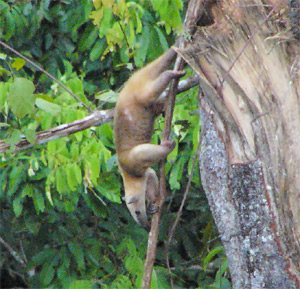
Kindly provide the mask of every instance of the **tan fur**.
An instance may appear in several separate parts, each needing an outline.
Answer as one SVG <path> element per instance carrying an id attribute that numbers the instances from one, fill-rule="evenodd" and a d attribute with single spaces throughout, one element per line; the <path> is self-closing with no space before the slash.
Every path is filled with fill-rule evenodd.
<path id="1" fill-rule="evenodd" d="M 165 90 L 171 79 L 183 76 L 185 72 L 165 71 L 176 56 L 174 50 L 170 49 L 157 59 L 142 69 L 133 74 L 124 87 L 120 94 L 115 108 L 114 123 L 115 144 L 117 152 L 120 171 L 122 175 L 125 189 L 125 200 L 128 208 L 131 214 L 136 221 L 148 231 L 149 225 L 147 218 L 145 202 L 146 197 L 150 199 L 150 203 L 154 204 L 157 198 L 158 182 L 155 172 L 150 167 L 166 157 L 174 148 L 174 142 L 169 140 L 157 145 L 150 144 L 155 118 L 163 111 L 163 103 L 157 99 L 164 90 Z"/>

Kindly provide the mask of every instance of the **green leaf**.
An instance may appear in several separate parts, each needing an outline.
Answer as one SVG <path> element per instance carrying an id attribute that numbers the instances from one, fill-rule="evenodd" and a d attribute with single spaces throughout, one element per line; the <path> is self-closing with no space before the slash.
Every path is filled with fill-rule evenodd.
<path id="1" fill-rule="evenodd" d="M 56 182 L 56 187 L 57 191 L 61 194 L 68 191 L 68 187 L 66 181 L 66 176 L 65 169 L 62 167 L 61 167 L 56 170 L 55 178 Z"/>
<path id="2" fill-rule="evenodd" d="M 41 226 L 41 223 L 39 222 L 35 222 L 37 221 L 33 220 L 34 219 L 29 217 L 25 218 L 26 229 L 28 229 L 30 233 L 35 234 L 37 234 Z"/>
<path id="3" fill-rule="evenodd" d="M 143 271 L 143 263 L 141 259 L 138 256 L 134 255 L 135 256 L 130 256 L 126 258 L 125 262 L 125 266 L 128 271 L 134 274 L 141 274 Z"/>
<path id="4" fill-rule="evenodd" d="M 163 1 L 159 0 L 151 0 L 151 2 L 153 6 L 153 8 L 155 11 L 159 11 L 161 7 L 162 6 L 164 5 Z"/>
<path id="5" fill-rule="evenodd" d="M 68 242 L 68 247 L 70 250 L 76 261 L 78 266 L 77 266 L 79 270 L 84 270 L 85 268 L 85 264 L 83 251 L 81 247 L 78 244 L 71 242 L 69 244 Z"/>
<path id="6" fill-rule="evenodd" d="M 70 265 L 71 264 L 70 255 L 66 247 L 63 247 L 61 250 L 61 254 L 60 252 L 62 262 L 60 266 L 58 267 L 57 271 L 57 275 L 58 279 L 62 280 L 66 279 L 69 275 L 69 271 Z"/>
<path id="7" fill-rule="evenodd" d="M 5 197 L 6 191 L 6 185 L 8 181 L 8 170 L 9 170 L 6 166 L 6 168 L 1 167 L 0 182 L 0 201 L 4 195 Z"/>
<path id="8" fill-rule="evenodd" d="M 111 156 L 111 152 L 104 146 L 103 142 L 98 142 L 98 146 L 100 158 L 101 162 L 105 164 Z M 103 165 L 100 167 L 104 167 Z"/>
<path id="9" fill-rule="evenodd" d="M 229 280 L 225 278 L 221 278 L 220 280 L 216 280 L 213 284 L 210 285 L 210 288 L 215 289 L 232 289 L 231 284 Z"/>
<path id="10" fill-rule="evenodd" d="M 121 203 L 120 196 L 120 183 L 115 181 L 115 175 L 111 173 L 101 173 L 99 177 L 98 185 L 96 185 L 97 190 L 104 196 L 112 202 Z"/>
<path id="11" fill-rule="evenodd" d="M 98 29 L 93 25 L 89 25 L 85 30 L 80 39 L 78 45 L 79 51 L 83 52 L 89 49 L 90 49 L 95 42 L 98 36 Z"/>
<path id="12" fill-rule="evenodd" d="M 224 251 L 223 247 L 221 246 L 219 246 L 215 248 L 211 251 L 209 253 L 205 258 L 203 262 L 203 268 L 205 272 L 206 270 L 206 268 L 210 261 L 219 253 Z"/>
<path id="13" fill-rule="evenodd" d="M 50 185 L 47 185 L 46 187 L 45 194 L 47 199 L 50 203 L 53 207 L 53 203 L 50 187 Z"/>
<path id="14" fill-rule="evenodd" d="M 159 39 L 161 46 L 164 49 L 162 50 L 166 50 L 170 47 L 169 46 L 165 37 L 161 30 L 161 29 L 156 26 L 154 26 L 155 29 L 159 37 Z"/>
<path id="15" fill-rule="evenodd" d="M 61 107 L 58 105 L 50 102 L 42 98 L 37 98 L 35 102 L 36 106 L 45 111 L 49 113 L 53 116 L 54 116 L 58 115 L 61 111 Z"/>
<path id="16" fill-rule="evenodd" d="M 10 85 L 11 84 L 7 83 L 0 82 L 0 111 L 3 111 L 5 108 L 7 99 L 9 94 L 9 89 Z"/>
<path id="17" fill-rule="evenodd" d="M 81 171 L 78 165 L 74 163 L 70 165 L 65 168 L 67 178 L 67 182 L 71 190 L 72 191 L 76 191 L 76 189 L 78 189 L 77 185 L 82 183 L 82 176 Z"/>
<path id="18" fill-rule="evenodd" d="M 173 166 L 172 167 L 170 174 L 169 182 L 172 190 L 177 189 L 179 189 L 180 188 L 180 184 L 178 180 L 178 177 L 180 169 L 180 164 L 181 166 L 180 162 L 175 162 L 177 163 Z"/>
<path id="19" fill-rule="evenodd" d="M 15 149 L 15 145 L 22 139 L 22 136 L 21 131 L 17 130 L 15 130 L 13 131 L 11 136 L 5 140 L 6 143 L 11 145 L 11 150 L 14 150 Z"/>
<path id="20" fill-rule="evenodd" d="M 93 155 L 95 156 L 91 156 L 91 158 L 85 162 L 87 166 L 86 166 L 88 170 L 90 173 L 90 178 L 93 183 L 96 184 L 100 173 L 100 158 L 99 160 L 98 155 Z"/>
<path id="21" fill-rule="evenodd" d="M 151 284 L 150 289 L 160 289 L 158 285 L 159 285 L 158 282 L 156 270 L 153 270 L 152 275 Z"/>
<path id="22" fill-rule="evenodd" d="M 7 56 L 6 54 L 2 53 L 0 53 L 0 59 L 2 60 L 6 60 Z M 1 1 L 0 0 L 0 2 L 1 2 Z"/>
<path id="23" fill-rule="evenodd" d="M 223 262 L 222 263 L 220 268 L 220 272 L 221 276 L 227 271 L 228 271 L 229 266 L 228 268 L 228 262 L 227 258 L 224 258 Z"/>
<path id="24" fill-rule="evenodd" d="M 73 164 L 71 167 L 71 171 L 73 175 L 73 176 L 76 180 L 78 184 L 81 184 L 82 182 L 82 173 L 80 168 L 77 164 Z"/>
<path id="25" fill-rule="evenodd" d="M 87 194 L 84 194 L 84 198 L 87 203 L 92 210 L 93 210 L 95 214 L 104 218 L 107 217 L 108 209 L 106 206 L 106 205 L 99 195 L 93 190 L 89 190 L 91 191 Z"/>
<path id="26" fill-rule="evenodd" d="M 91 61 L 95 61 L 96 60 L 102 56 L 107 46 L 105 39 L 106 38 L 102 38 L 102 39 L 97 40 L 92 49 L 89 56 Z"/>
<path id="27" fill-rule="evenodd" d="M 107 160 L 106 165 L 108 171 L 110 171 L 115 167 L 118 165 L 117 155 L 116 154 L 114 155 Z"/>
<path id="28" fill-rule="evenodd" d="M 138 37 L 138 43 L 141 43 L 140 48 L 139 46 L 137 50 L 136 48 L 134 59 L 137 66 L 137 67 L 141 67 L 145 65 L 145 61 L 147 56 L 147 52 L 149 47 L 150 39 L 150 29 L 148 25 L 145 25 L 144 29 L 143 30 L 142 35 Z"/>
<path id="29" fill-rule="evenodd" d="M 31 144 L 35 144 L 36 139 L 37 137 L 36 138 L 36 133 L 34 129 L 26 128 L 22 130 L 26 138 Z"/>
<path id="30" fill-rule="evenodd" d="M 107 123 L 106 123 L 97 128 L 98 131 L 97 134 L 101 140 L 101 144 L 99 141 L 99 148 L 101 148 L 101 155 L 105 156 L 104 157 L 105 163 L 111 156 L 111 152 L 106 148 L 111 146 L 113 143 L 113 130 L 111 125 Z"/>
<path id="31" fill-rule="evenodd" d="M 33 85 L 32 81 L 29 80 L 24 78 L 16 78 L 13 84 L 11 84 L 10 91 L 10 95 L 8 99 L 8 102 L 13 112 L 17 117 L 22 118 L 26 116 L 27 115 L 31 115 L 33 114 L 35 109 L 34 107 L 35 99 L 33 93 L 35 89 L 34 85 Z"/>
<path id="32" fill-rule="evenodd" d="M 19 197 L 16 197 L 13 201 L 13 209 L 16 216 L 19 217 L 21 215 L 23 208 L 23 198 Z"/>
<path id="33" fill-rule="evenodd" d="M 6 23 L 4 31 L 5 31 L 5 38 L 6 42 L 8 40 L 14 35 L 15 31 L 15 20 L 11 12 L 9 11 L 8 10 L 5 16 Z"/>
<path id="34" fill-rule="evenodd" d="M 92 289 L 93 287 L 93 282 L 90 280 L 75 280 L 77 281 L 73 281 L 70 285 L 68 289 Z"/>
<path id="35" fill-rule="evenodd" d="M 14 166 L 11 171 L 9 175 L 9 183 L 8 192 L 7 192 L 10 197 L 16 192 L 23 180 L 25 175 L 24 169 L 20 166 Z"/>
<path id="36" fill-rule="evenodd" d="M 98 25 L 100 24 L 103 17 L 103 9 L 98 9 L 100 10 L 93 11 L 91 12 L 90 17 L 92 20 L 93 18 L 93 23 L 94 25 Z"/>
<path id="37" fill-rule="evenodd" d="M 74 78 L 69 80 L 67 83 L 70 88 L 74 94 L 75 94 L 83 101 L 87 100 L 84 94 L 83 84 L 81 80 L 77 77 Z"/>
<path id="38" fill-rule="evenodd" d="M 57 254 L 56 250 L 47 248 L 33 256 L 28 266 L 29 268 L 42 265 L 42 264 L 47 263 L 48 260 L 52 260 L 56 255 Z"/>
<path id="39" fill-rule="evenodd" d="M 5 69 L 1 66 L 0 67 L 0 76 L 1 76 L 5 74 L 9 76 L 11 76 L 11 72 L 10 71 Z"/>
<path id="40" fill-rule="evenodd" d="M 32 197 L 33 197 L 34 204 L 35 208 L 37 214 L 39 214 L 39 212 L 43 212 L 45 208 L 45 200 L 43 194 L 37 190 L 35 190 L 35 191 Z"/>
<path id="41" fill-rule="evenodd" d="M 108 91 L 96 94 L 95 97 L 97 99 L 101 101 L 111 103 L 115 103 L 118 97 L 118 93 L 117 93 L 112 90 L 108 90 Z"/>
<path id="42" fill-rule="evenodd" d="M 55 271 L 52 266 L 50 266 L 46 263 L 45 263 L 42 270 L 39 275 L 41 283 L 45 286 L 49 285 L 52 280 L 53 280 L 55 273 Z"/>
<path id="43" fill-rule="evenodd" d="M 23 59 L 18 57 L 16 58 L 14 58 L 14 62 L 12 63 L 12 67 L 16 69 L 16 70 L 20 70 L 26 63 L 27 62 Z"/>

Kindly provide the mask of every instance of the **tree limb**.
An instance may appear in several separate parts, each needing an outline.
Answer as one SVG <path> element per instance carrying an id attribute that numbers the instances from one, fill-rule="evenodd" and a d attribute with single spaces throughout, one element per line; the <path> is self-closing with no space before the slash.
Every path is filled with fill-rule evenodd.
<path id="1" fill-rule="evenodd" d="M 89 128 L 93 126 L 98 126 L 107 122 L 113 118 L 113 113 L 114 109 L 103 111 L 96 111 L 82 119 L 73 122 L 68 124 L 64 124 L 54 128 L 44 131 L 37 133 L 36 138 L 36 143 L 30 143 L 24 136 L 22 140 L 15 145 L 17 147 L 13 150 L 15 152 L 29 148 L 39 144 L 43 144 L 48 142 L 83 130 Z M 11 145 L 2 140 L 0 143 L 0 154 L 5 152 L 10 149 Z"/>

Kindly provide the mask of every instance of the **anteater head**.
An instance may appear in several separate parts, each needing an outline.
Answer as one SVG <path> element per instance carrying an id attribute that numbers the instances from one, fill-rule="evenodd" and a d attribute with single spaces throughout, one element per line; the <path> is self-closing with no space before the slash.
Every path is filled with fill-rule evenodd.
<path id="1" fill-rule="evenodd" d="M 136 195 L 128 198 L 128 201 L 126 198 L 126 203 L 129 210 L 131 214 L 135 221 L 139 224 L 145 229 L 149 232 L 150 230 L 150 225 L 148 221 L 146 210 L 145 201 L 145 194 L 139 194 L 141 195 Z"/>

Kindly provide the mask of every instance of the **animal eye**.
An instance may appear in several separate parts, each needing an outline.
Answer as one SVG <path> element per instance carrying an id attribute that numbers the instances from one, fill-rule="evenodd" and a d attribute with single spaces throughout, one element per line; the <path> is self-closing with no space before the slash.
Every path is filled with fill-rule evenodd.
<path id="1" fill-rule="evenodd" d="M 135 211 L 135 213 L 137 216 L 140 215 L 141 212 L 139 211 Z"/>

